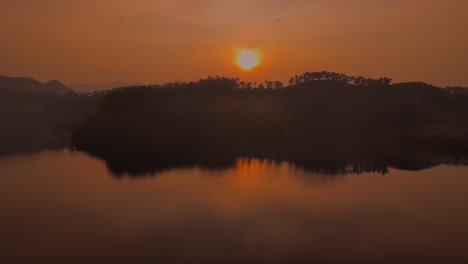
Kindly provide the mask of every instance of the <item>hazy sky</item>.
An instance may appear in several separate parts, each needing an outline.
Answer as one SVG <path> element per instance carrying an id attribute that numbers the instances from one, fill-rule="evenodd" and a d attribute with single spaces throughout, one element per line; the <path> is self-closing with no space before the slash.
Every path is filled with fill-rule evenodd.
<path id="1" fill-rule="evenodd" d="M 57 79 L 69 85 L 80 83 L 104 83 L 116 81 L 155 83 L 178 80 L 192 80 L 210 75 L 220 75 L 258 81 L 271 80 L 285 81 L 291 76 L 307 71 L 327 70 L 371 77 L 389 76 L 396 81 L 422 81 L 437 85 L 468 85 L 468 0 L 197 0 L 0 0 L 0 75 L 27 76 L 43 81 Z M 254 48 L 262 52 L 262 63 L 252 72 L 244 72 L 234 64 L 235 51 L 239 48 Z"/>

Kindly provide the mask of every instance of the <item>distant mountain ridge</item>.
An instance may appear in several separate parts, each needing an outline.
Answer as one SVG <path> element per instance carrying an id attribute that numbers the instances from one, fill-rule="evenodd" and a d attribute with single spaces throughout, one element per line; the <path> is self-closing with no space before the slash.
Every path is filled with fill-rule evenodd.
<path id="1" fill-rule="evenodd" d="M 113 82 L 108 84 L 102 85 L 82 84 L 74 85 L 70 86 L 74 91 L 79 92 L 89 92 L 98 91 L 111 90 L 115 88 L 121 87 L 138 86 L 142 86 L 145 84 L 143 83 L 137 82 L 133 83 L 121 82 Z"/>
<path id="2" fill-rule="evenodd" d="M 21 77 L 12 77 L 4 76 L 0 75 L 0 89 L 23 93 L 38 93 L 57 94 L 64 95 L 70 92 L 74 91 L 68 87 L 57 80 L 53 80 L 43 84 L 40 82 L 31 78 Z"/>

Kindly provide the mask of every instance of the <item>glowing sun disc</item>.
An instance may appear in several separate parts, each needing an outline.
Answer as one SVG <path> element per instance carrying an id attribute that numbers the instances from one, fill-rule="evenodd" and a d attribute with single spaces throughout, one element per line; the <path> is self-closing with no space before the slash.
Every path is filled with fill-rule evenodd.
<path id="1" fill-rule="evenodd" d="M 247 49 L 242 49 L 238 51 L 236 59 L 236 62 L 239 67 L 245 70 L 250 70 L 257 66 L 259 64 L 259 60 L 258 55 L 257 53 L 251 50 Z"/>

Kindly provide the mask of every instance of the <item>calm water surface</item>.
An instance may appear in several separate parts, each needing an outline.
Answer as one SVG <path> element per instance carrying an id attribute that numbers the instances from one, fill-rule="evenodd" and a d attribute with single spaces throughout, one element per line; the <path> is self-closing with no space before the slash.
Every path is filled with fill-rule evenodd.
<path id="1" fill-rule="evenodd" d="M 0 158 L 0 263 L 468 263 L 468 167 L 441 166 L 421 171 L 405 171 L 390 169 L 388 174 L 372 174 L 328 176 L 304 171 L 292 164 L 253 159 L 238 159 L 234 167 L 220 170 L 208 170 L 196 167 L 175 169 L 144 177 L 114 177 L 103 162 L 81 152 L 62 151 L 4 157 Z"/>

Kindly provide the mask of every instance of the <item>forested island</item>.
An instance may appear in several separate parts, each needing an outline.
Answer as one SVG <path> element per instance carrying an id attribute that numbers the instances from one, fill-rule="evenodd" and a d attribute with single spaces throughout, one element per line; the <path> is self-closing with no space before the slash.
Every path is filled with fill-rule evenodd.
<path id="1" fill-rule="evenodd" d="M 443 155 L 450 155 L 458 159 L 466 157 L 468 152 L 468 89 L 461 87 L 440 88 L 423 83 L 406 83 L 392 84 L 389 78 L 373 79 L 323 71 L 319 72 L 308 72 L 291 78 L 287 86 L 277 81 L 261 83 L 242 82 L 238 78 L 210 77 L 192 82 L 176 82 L 157 85 L 124 87 L 106 91 L 80 94 L 68 91 L 67 95 L 35 94 L 20 94 L 11 90 L 1 89 L 3 123 L 10 122 L 8 133 L 3 129 L 3 140 L 17 136 L 15 125 L 24 134 L 41 132 L 45 136 L 58 135 L 60 140 L 55 143 L 57 147 L 62 144 L 105 159 L 110 169 L 117 174 L 127 172 L 138 174 L 174 167 L 197 165 L 216 168 L 230 165 L 235 157 L 256 157 L 291 161 L 310 169 L 339 173 L 350 171 L 349 166 L 355 166 L 355 172 L 370 171 L 385 172 L 389 166 L 404 167 L 408 169 L 419 169 L 440 163 Z M 39 124 L 30 124 L 26 110 L 13 110 L 20 104 L 27 107 L 34 105 L 45 113 L 33 119 Z M 40 115 L 37 110 L 31 110 L 30 115 Z M 24 135 L 18 142 L 23 142 L 28 136 Z M 428 153 L 437 156 L 428 160 Z M 11 119 L 16 114 L 21 114 L 18 119 Z M 15 140 L 8 140 L 10 148 Z M 47 130 L 42 122 L 47 120 Z"/>

